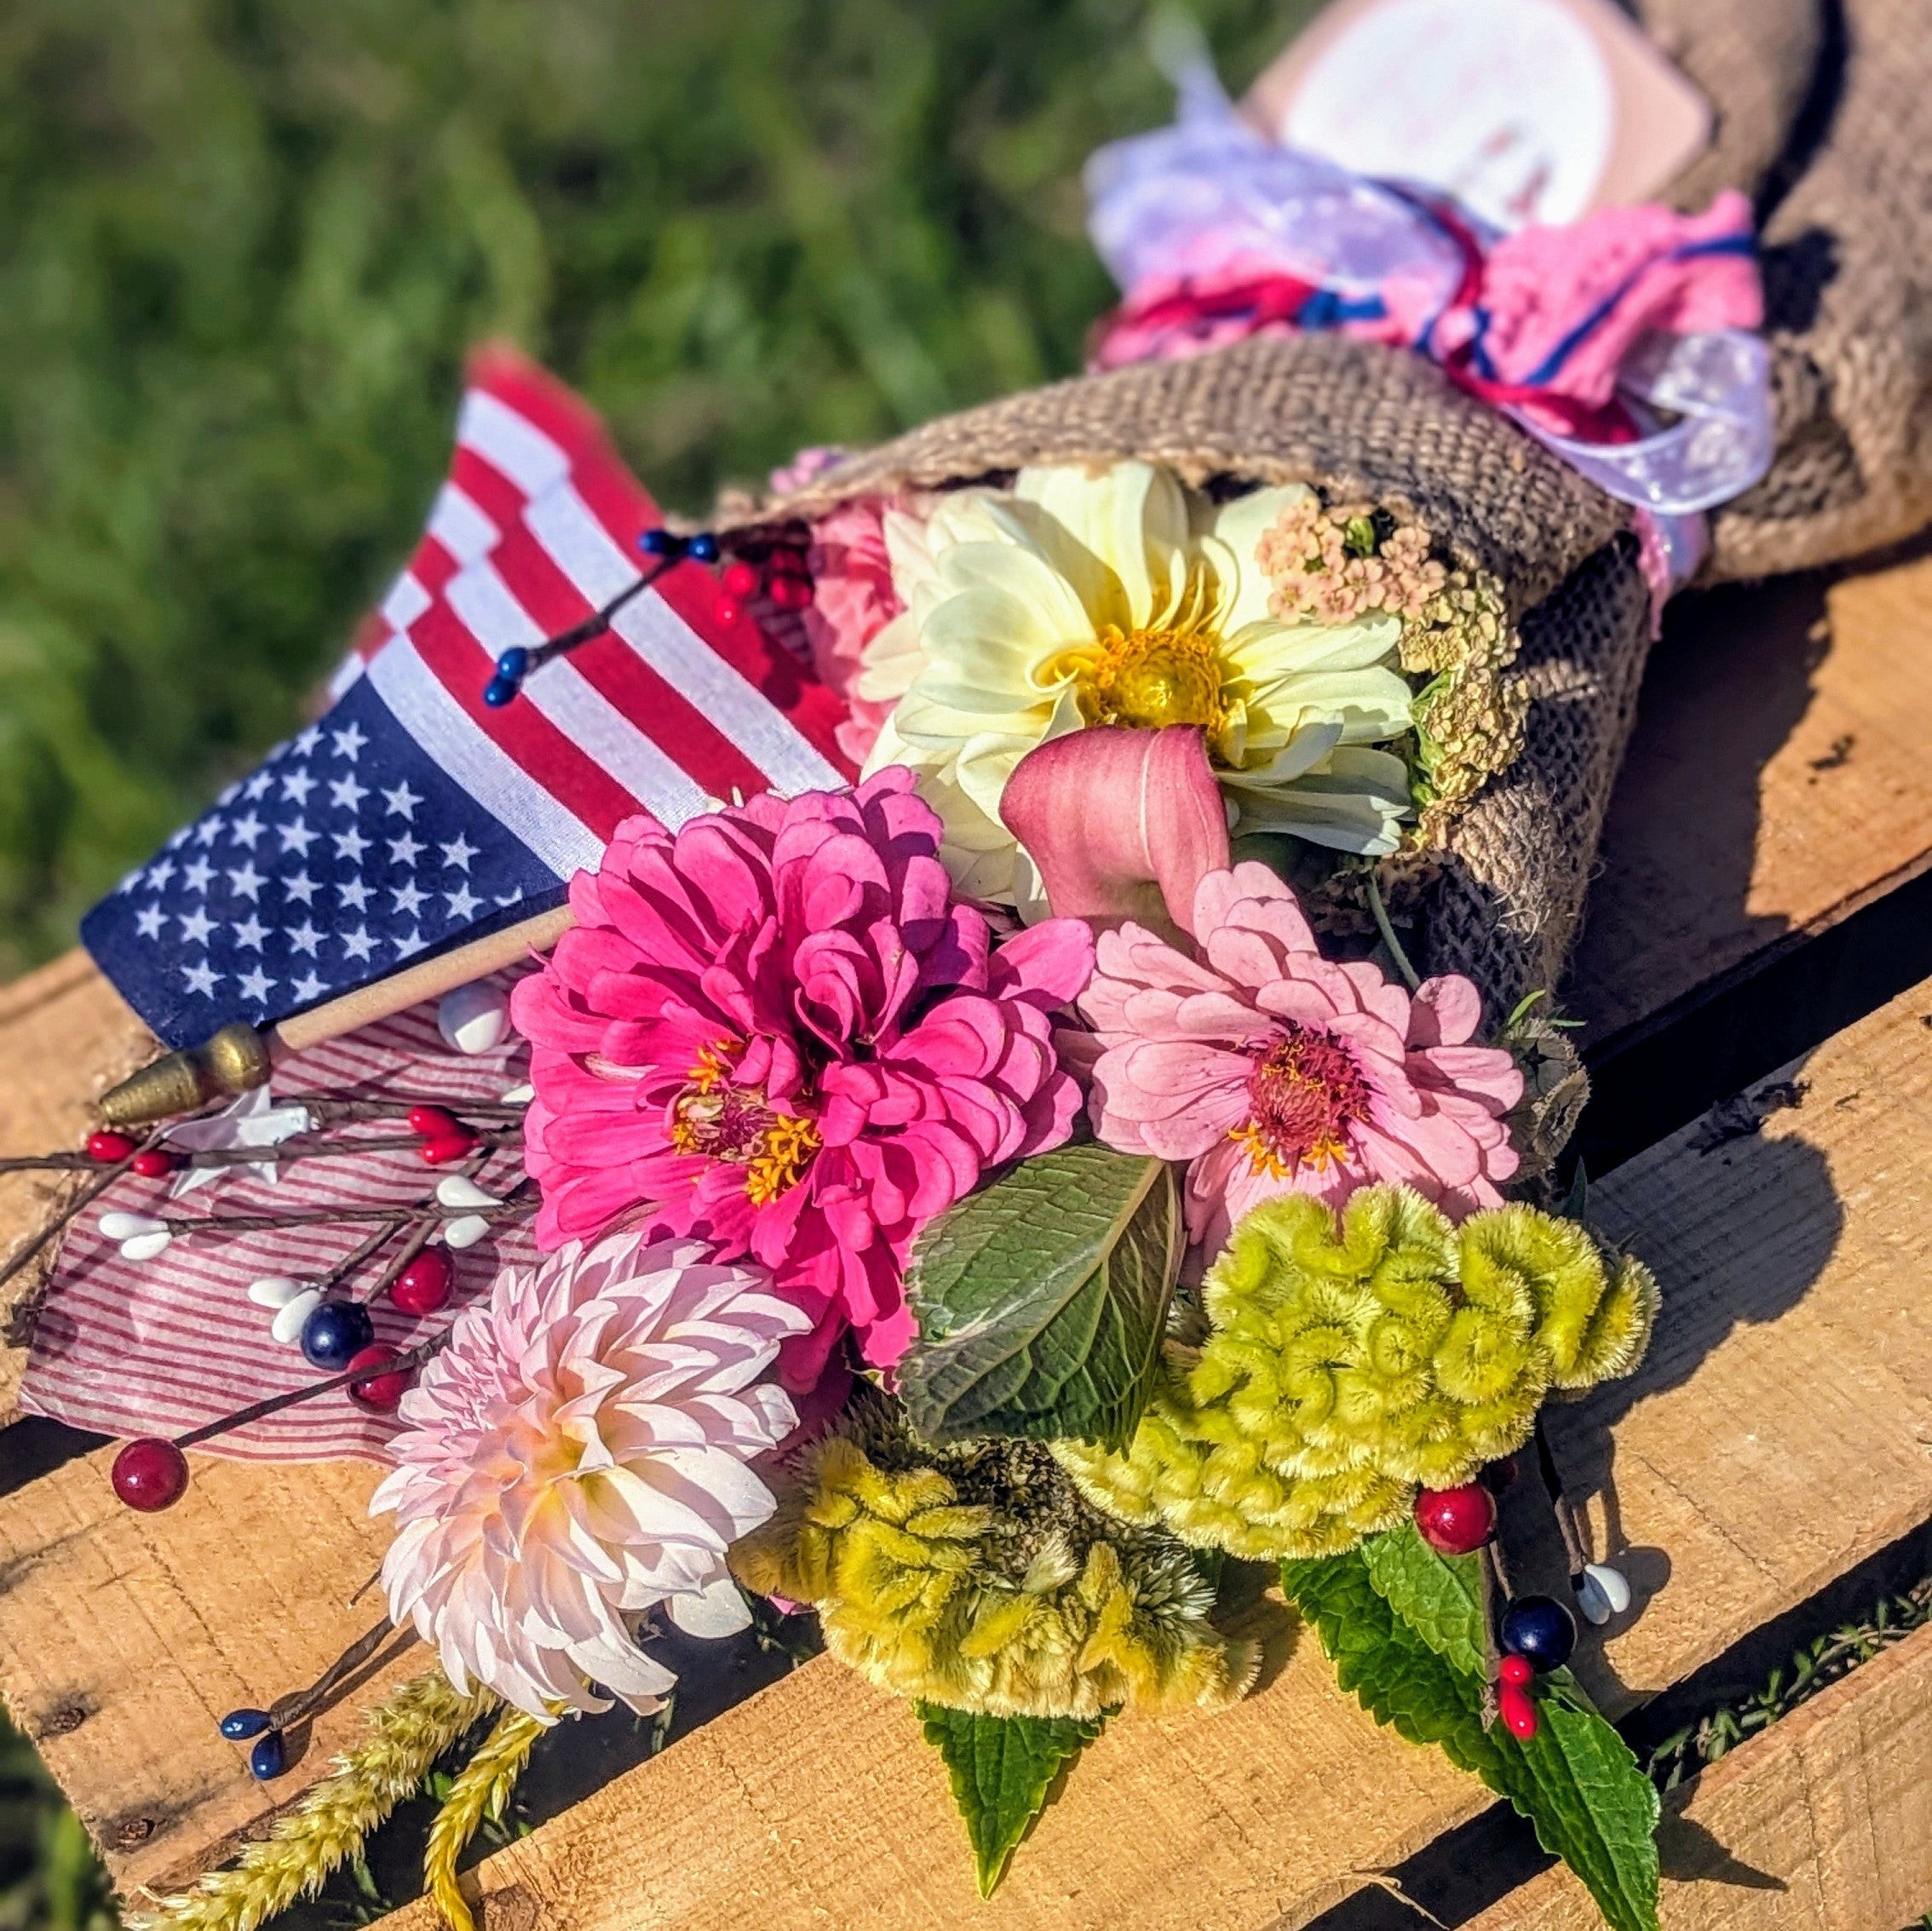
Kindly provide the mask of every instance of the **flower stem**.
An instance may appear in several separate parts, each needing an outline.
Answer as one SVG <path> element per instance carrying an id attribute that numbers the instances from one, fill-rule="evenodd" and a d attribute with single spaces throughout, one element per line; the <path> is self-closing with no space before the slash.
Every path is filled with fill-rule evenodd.
<path id="1" fill-rule="evenodd" d="M 1364 874 L 1369 905 L 1380 935 L 1412 992 L 1420 988 L 1421 980 L 1396 935 L 1382 897 L 1375 868 L 1371 865 Z"/>

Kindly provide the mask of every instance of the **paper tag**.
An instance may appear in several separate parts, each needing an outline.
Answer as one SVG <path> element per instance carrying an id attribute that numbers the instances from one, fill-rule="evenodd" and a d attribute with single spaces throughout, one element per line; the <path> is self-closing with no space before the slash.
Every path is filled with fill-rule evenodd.
<path id="1" fill-rule="evenodd" d="M 1268 135 L 1373 177 L 1412 179 L 1448 190 L 1480 216 L 1504 228 L 1571 221 L 1596 207 L 1644 200 L 1659 190 L 1710 143 L 1713 116 L 1704 97 L 1610 0 L 1337 0 L 1258 78 L 1242 109 Z"/>

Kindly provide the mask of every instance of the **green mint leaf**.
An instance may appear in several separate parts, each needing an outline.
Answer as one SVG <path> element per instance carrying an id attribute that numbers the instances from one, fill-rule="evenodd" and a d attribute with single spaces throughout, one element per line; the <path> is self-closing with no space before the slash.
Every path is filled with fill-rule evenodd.
<path id="1" fill-rule="evenodd" d="M 1412 1521 L 1362 1543 L 1360 1549 L 1372 1586 L 1400 1618 L 1452 1668 L 1481 1683 L 1486 1673 L 1478 1555 L 1446 1557 L 1425 1542 Z"/>
<path id="2" fill-rule="evenodd" d="M 899 1389 L 915 1428 L 934 1443 L 981 1435 L 1088 1439 L 1118 1449 L 1130 1440 L 1144 1407 L 1184 1242 L 1179 1192 L 1168 1163 L 1089 1144 L 1067 1147 L 1024 1162 L 928 1226 L 915 1246 L 906 1284 L 919 1334 L 898 1368 Z"/>
<path id="3" fill-rule="evenodd" d="M 1586 1886 L 1613 1931 L 1657 1931 L 1659 1872 L 1655 1832 L 1659 1810 L 1658 1794 L 1624 1741 L 1594 1709 L 1567 1670 L 1538 1679 L 1537 1736 L 1527 1744 L 1481 1724 L 1482 1676 L 1456 1667 L 1435 1644 L 1458 1647 L 1460 1612 L 1400 1551 L 1380 1551 L 1373 1560 L 1404 1600 L 1417 1601 L 1434 1640 L 1410 1624 L 1377 1589 L 1366 1548 L 1343 1556 L 1281 1565 L 1284 1589 L 1315 1628 L 1342 1683 L 1372 1715 L 1411 1742 L 1436 1744 L 1458 1766 L 1475 1773 L 1531 1821 L 1544 1849 L 1561 1859 Z"/>
<path id="4" fill-rule="evenodd" d="M 990 1898 L 1018 1844 L 1045 1805 L 1048 1791 L 1062 1767 L 1099 1734 L 1106 1719 L 998 1717 L 916 1701 L 926 1740 L 939 1750 L 948 1772 L 955 1802 L 965 1822 L 975 1860 L 980 1895 Z"/>

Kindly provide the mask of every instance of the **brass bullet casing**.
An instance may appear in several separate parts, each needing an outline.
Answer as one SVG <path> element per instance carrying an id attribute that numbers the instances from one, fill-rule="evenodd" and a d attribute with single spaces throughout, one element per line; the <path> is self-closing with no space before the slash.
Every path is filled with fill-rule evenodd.
<path id="1" fill-rule="evenodd" d="M 97 1101 L 96 1111 L 106 1124 L 117 1128 L 142 1125 L 195 1110 L 216 1098 L 237 1096 L 264 1083 L 270 1075 L 270 1057 L 267 1040 L 256 1028 L 241 1020 L 225 1026 L 198 1047 L 167 1053 L 112 1088 Z"/>

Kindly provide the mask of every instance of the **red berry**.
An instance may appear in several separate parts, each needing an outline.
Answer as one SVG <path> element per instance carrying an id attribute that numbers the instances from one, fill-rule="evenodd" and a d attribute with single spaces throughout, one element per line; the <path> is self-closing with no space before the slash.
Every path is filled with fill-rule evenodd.
<path id="1" fill-rule="evenodd" d="M 1445 1490 L 1419 1491 L 1414 1504 L 1414 1519 L 1423 1538 L 1441 1554 L 1457 1555 L 1469 1554 L 1486 1544 L 1494 1532 L 1497 1516 L 1494 1498 L 1487 1489 L 1475 1483 Z"/>
<path id="2" fill-rule="evenodd" d="M 467 1129 L 460 1128 L 453 1134 L 425 1140 L 418 1151 L 424 1164 L 434 1166 L 447 1164 L 463 1159 L 474 1150 L 478 1138 Z"/>
<path id="3" fill-rule="evenodd" d="M 100 1130 L 90 1135 L 85 1143 L 85 1152 L 90 1159 L 103 1164 L 113 1164 L 126 1159 L 135 1152 L 136 1143 L 131 1137 L 113 1130 Z"/>
<path id="4" fill-rule="evenodd" d="M 400 1312 L 414 1316 L 430 1315 L 443 1307 L 449 1301 L 454 1271 L 446 1254 L 439 1248 L 425 1248 L 410 1261 L 388 1289 L 391 1302 Z"/>
<path id="5" fill-rule="evenodd" d="M 1535 1672 L 1532 1665 L 1527 1658 L 1512 1653 L 1501 1657 L 1498 1665 L 1498 1677 L 1503 1684 L 1525 1687 L 1533 1677 Z"/>
<path id="6" fill-rule="evenodd" d="M 813 591 L 810 579 L 802 575 L 785 574 L 773 576 L 768 586 L 768 594 L 772 602 L 783 611 L 801 611 L 812 601 Z"/>
<path id="7" fill-rule="evenodd" d="M 743 616 L 742 606 L 739 602 L 728 597 L 720 597 L 715 605 L 715 616 L 719 623 L 728 625 L 735 624 Z"/>
<path id="8" fill-rule="evenodd" d="M 720 577 L 721 587 L 727 597 L 741 600 L 755 595 L 761 585 L 761 574 L 755 566 L 743 559 L 734 559 L 724 566 Z"/>
<path id="9" fill-rule="evenodd" d="M 1525 1688 L 1505 1681 L 1498 1691 L 1498 1709 L 1502 1721 L 1514 1737 L 1526 1742 L 1534 1738 L 1539 1727 L 1535 1704 Z"/>
<path id="10" fill-rule="evenodd" d="M 128 1442 L 117 1455 L 111 1469 L 111 1482 L 121 1503 L 142 1513 L 153 1513 L 166 1509 L 179 1500 L 188 1485 L 188 1468 L 183 1451 L 171 1441 L 159 1438 L 137 1438 Z"/>
<path id="11" fill-rule="evenodd" d="M 1517 1459 L 1513 1456 L 1507 1456 L 1490 1463 L 1481 1471 L 1479 1480 L 1494 1494 L 1500 1495 L 1511 1487 L 1518 1478 L 1519 1468 Z"/>
<path id="12" fill-rule="evenodd" d="M 371 1412 L 386 1413 L 394 1411 L 411 1383 L 411 1373 L 407 1371 L 370 1373 L 366 1378 L 350 1382 L 347 1389 L 351 1399 Z M 346 1365 L 348 1371 L 384 1369 L 400 1358 L 395 1349 L 374 1343 L 355 1353 Z"/>
<path id="13" fill-rule="evenodd" d="M 175 1157 L 158 1148 L 150 1148 L 136 1153 L 130 1163 L 131 1172 L 143 1178 L 152 1179 L 164 1177 L 174 1171 L 177 1164 Z"/>
<path id="14" fill-rule="evenodd" d="M 425 1139 L 446 1137 L 467 1130 L 452 1113 L 440 1106 L 424 1104 L 412 1107 L 405 1117 L 410 1129 Z"/>

